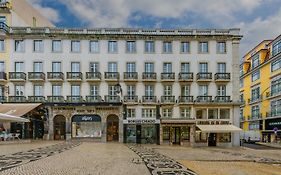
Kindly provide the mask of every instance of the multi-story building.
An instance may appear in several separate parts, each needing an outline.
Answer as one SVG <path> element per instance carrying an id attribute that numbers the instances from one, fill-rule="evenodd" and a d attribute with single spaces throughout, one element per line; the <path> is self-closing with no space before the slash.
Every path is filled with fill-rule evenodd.
<path id="1" fill-rule="evenodd" d="M 239 84 L 239 42 L 242 37 L 239 33 L 239 29 L 214 29 L 210 30 L 190 29 L 179 29 L 175 30 L 165 29 L 74 29 L 46 27 L 11 27 L 5 26 L 2 30 L 2 40 L 8 44 L 10 49 L 8 52 L 10 60 L 7 84 L 8 93 L 2 94 L 2 102 L 7 104 L 26 103 L 37 103 L 42 104 L 39 110 L 43 111 L 41 116 L 29 114 L 31 123 L 24 127 L 33 131 L 33 136 L 48 139 L 89 138 L 99 139 L 104 142 L 111 141 L 145 143 L 196 145 L 211 145 L 239 146 L 239 87 L 234 85 Z M 45 134 L 38 135 L 39 130 Z"/>
<path id="2" fill-rule="evenodd" d="M 280 139 L 280 134 L 276 131 L 281 129 L 281 58 L 281 36 L 280 36 L 273 40 L 264 40 L 244 56 L 244 60 L 240 67 L 240 97 L 243 104 L 240 110 L 241 126 L 244 130 L 243 139 L 258 140 L 269 142 L 277 141 L 276 138 Z M 277 138 L 277 132 L 279 135 Z"/>

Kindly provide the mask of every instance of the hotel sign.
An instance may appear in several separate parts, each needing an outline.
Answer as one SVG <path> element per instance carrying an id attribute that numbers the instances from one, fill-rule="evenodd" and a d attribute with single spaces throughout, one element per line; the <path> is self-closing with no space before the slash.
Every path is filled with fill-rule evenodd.
<path id="1" fill-rule="evenodd" d="M 124 120 L 123 123 L 126 124 L 159 124 L 160 122 L 160 120 L 154 119 L 126 119 L 128 120 Z"/>

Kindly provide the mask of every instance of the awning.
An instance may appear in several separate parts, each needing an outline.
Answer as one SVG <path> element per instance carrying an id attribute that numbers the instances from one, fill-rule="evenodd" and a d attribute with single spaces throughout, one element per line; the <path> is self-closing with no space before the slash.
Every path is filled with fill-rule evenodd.
<path id="1" fill-rule="evenodd" d="M 5 114 L 11 115 L 13 116 L 20 117 L 26 114 L 31 111 L 37 107 L 41 105 L 41 103 L 30 103 L 26 104 L 0 104 L 0 113 Z"/>
<path id="2" fill-rule="evenodd" d="M 198 128 L 203 132 L 211 132 L 222 133 L 237 132 L 241 132 L 242 130 L 242 129 L 233 125 L 197 125 Z"/>
<path id="3" fill-rule="evenodd" d="M 9 115 L 8 114 L 4 114 L 0 113 L 0 122 L 31 122 L 29 121 L 31 120 L 20 117 Z"/>

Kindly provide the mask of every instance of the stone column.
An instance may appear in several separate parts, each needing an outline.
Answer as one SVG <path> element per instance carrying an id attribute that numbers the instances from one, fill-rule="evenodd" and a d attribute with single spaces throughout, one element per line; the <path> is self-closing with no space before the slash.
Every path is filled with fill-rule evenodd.
<path id="1" fill-rule="evenodd" d="M 54 120 L 53 112 L 52 108 L 49 108 L 49 117 L 48 122 L 49 122 L 48 127 L 48 131 L 47 138 L 45 139 L 50 140 L 54 140 L 54 125 L 53 118 Z"/>
<path id="2" fill-rule="evenodd" d="M 104 144 L 107 140 L 106 135 L 107 137 L 107 127 L 106 118 L 103 116 L 100 117 L 102 118 L 101 125 L 102 133 L 101 140 Z"/>
<path id="3" fill-rule="evenodd" d="M 71 139 L 71 117 L 69 116 L 67 116 L 66 119 L 65 129 L 66 133 L 66 138 L 64 139 L 68 140 Z"/>
<path id="4" fill-rule="evenodd" d="M 124 129 L 123 124 L 123 119 L 122 121 L 123 116 L 122 116 L 120 117 L 119 118 L 119 134 L 118 132 L 119 136 L 119 143 L 123 143 L 124 137 L 124 132 L 123 134 L 124 130 L 123 127 Z"/>
<path id="5" fill-rule="evenodd" d="M 163 144 L 163 134 L 161 133 L 163 133 L 162 129 L 162 125 L 160 123 L 159 125 L 159 133 L 160 145 Z"/>
<path id="6" fill-rule="evenodd" d="M 190 128 L 190 146 L 194 147 L 195 145 L 195 138 L 196 130 L 196 126 L 194 123 Z"/>

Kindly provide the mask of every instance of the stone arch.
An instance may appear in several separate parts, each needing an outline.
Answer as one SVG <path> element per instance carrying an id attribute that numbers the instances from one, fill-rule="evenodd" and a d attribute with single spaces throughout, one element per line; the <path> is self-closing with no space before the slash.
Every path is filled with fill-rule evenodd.
<path id="1" fill-rule="evenodd" d="M 107 116 L 106 121 L 107 130 L 106 134 L 107 133 L 106 137 L 107 141 L 114 141 L 118 142 L 119 140 L 119 118 L 118 116 L 114 114 L 111 114 Z"/>
<path id="2" fill-rule="evenodd" d="M 53 119 L 54 135 L 54 140 L 62 140 L 66 139 L 66 117 L 63 115 L 56 115 Z"/>

